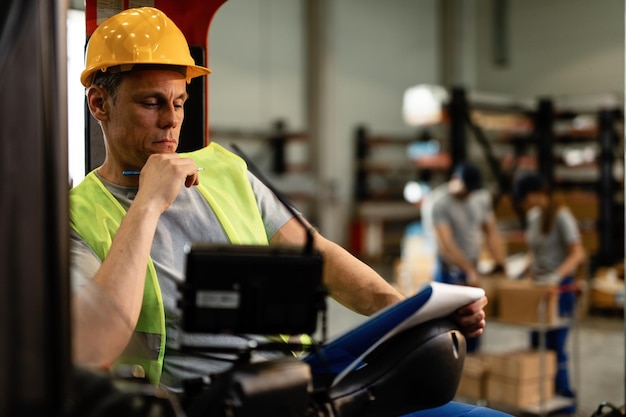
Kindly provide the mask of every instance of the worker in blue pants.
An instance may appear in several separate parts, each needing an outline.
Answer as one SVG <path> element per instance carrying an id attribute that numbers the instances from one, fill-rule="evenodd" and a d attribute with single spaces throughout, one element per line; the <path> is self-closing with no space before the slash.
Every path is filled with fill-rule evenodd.
<path id="1" fill-rule="evenodd" d="M 439 282 L 457 285 L 479 286 L 478 260 L 484 245 L 494 261 L 495 267 L 489 273 L 504 272 L 505 252 L 497 226 L 490 193 L 484 187 L 481 173 L 477 166 L 465 162 L 457 165 L 454 170 L 449 182 L 438 187 L 427 196 L 422 208 L 422 220 L 425 224 L 427 233 L 433 237 L 436 243 L 437 257 L 433 280 Z M 479 337 L 467 340 L 467 352 L 476 352 L 479 347 Z"/>
<path id="2" fill-rule="evenodd" d="M 568 355 L 566 349 L 566 345 L 569 328 L 567 325 L 559 328 L 550 330 L 545 333 L 545 348 L 556 352 L 557 366 L 557 371 L 555 379 L 555 391 L 558 395 L 570 398 L 574 398 L 575 394 L 570 384 L 568 366 Z M 568 290 L 574 280 L 572 276 L 568 276 L 561 281 L 563 288 L 567 289 L 559 293 L 559 316 L 563 318 L 572 318 L 575 306 L 575 292 Z M 534 330 L 531 334 L 531 346 L 537 348 L 541 348 L 541 333 Z"/>
<path id="3" fill-rule="evenodd" d="M 562 199 L 552 193 L 548 183 L 538 173 L 526 172 L 518 176 L 515 181 L 513 193 L 514 200 L 525 212 L 524 222 L 526 239 L 529 248 L 526 270 L 537 284 L 551 285 L 559 288 L 559 313 L 561 317 L 570 318 L 574 315 L 575 304 L 574 277 L 575 273 L 585 260 L 586 256 L 577 222 L 569 208 Z M 545 335 L 545 347 L 555 351 L 557 356 L 557 373 L 555 379 L 555 391 L 557 395 L 574 398 L 575 394 L 569 382 L 566 347 L 566 343 L 569 327 L 564 327 L 547 331 Z M 531 346 L 539 347 L 540 333 L 531 332 Z"/>

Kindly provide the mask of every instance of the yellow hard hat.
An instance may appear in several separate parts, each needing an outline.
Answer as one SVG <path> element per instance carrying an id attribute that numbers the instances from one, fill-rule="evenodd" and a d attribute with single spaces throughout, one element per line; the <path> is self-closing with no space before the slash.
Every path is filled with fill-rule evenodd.
<path id="1" fill-rule="evenodd" d="M 205 67 L 196 65 L 190 53 L 188 44 L 183 34 L 170 18 L 158 9 L 149 7 L 127 9 L 107 19 L 98 26 L 89 39 L 85 60 L 85 68 L 80 77 L 82 84 L 86 87 L 90 86 L 97 71 L 105 71 L 112 67 L 120 67 L 122 71 L 130 71 L 135 64 L 170 65 L 186 67 L 186 75 L 187 81 L 195 77 L 208 74 L 212 71 Z"/>

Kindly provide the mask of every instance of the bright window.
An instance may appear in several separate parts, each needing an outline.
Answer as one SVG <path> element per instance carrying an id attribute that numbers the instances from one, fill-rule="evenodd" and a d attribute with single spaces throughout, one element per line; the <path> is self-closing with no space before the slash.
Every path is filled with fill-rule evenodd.
<path id="1" fill-rule="evenodd" d="M 68 96 L 68 162 L 69 177 L 75 187 L 85 176 L 85 141 L 84 104 L 85 90 L 79 80 L 80 74 L 84 65 L 84 51 L 86 34 L 85 23 L 85 15 L 84 11 L 69 9 L 67 16 L 67 54 Z"/>

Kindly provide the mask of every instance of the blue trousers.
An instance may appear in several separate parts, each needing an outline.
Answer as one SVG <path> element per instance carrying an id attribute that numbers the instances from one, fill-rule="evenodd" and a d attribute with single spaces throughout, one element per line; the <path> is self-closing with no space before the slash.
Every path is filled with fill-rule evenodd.
<path id="1" fill-rule="evenodd" d="M 471 417 L 501 417 L 510 416 L 512 415 L 484 407 L 455 402 L 452 401 L 441 406 L 434 408 L 411 413 L 401 417 Z"/>
<path id="2" fill-rule="evenodd" d="M 557 360 L 557 373 L 555 379 L 555 390 L 557 394 L 567 397 L 574 397 L 574 393 L 570 385 L 568 367 L 568 356 L 566 350 L 566 344 L 569 331 L 569 327 L 563 327 L 547 331 L 545 335 L 545 347 L 556 352 Z M 562 317 L 573 317 L 575 306 L 575 294 L 572 292 L 563 292 L 559 294 L 559 315 Z M 540 336 L 538 332 L 534 331 L 531 334 L 531 346 L 535 348 L 539 348 Z M 573 277 L 565 277 L 561 282 L 561 285 L 568 285 L 573 283 Z"/>
<path id="3" fill-rule="evenodd" d="M 434 281 L 448 284 L 461 285 L 467 285 L 466 273 L 459 271 L 452 272 L 443 268 L 443 264 L 440 258 L 438 256 L 433 278 Z M 480 337 L 475 337 L 466 339 L 466 349 L 467 353 L 473 353 L 478 351 L 480 346 Z"/>

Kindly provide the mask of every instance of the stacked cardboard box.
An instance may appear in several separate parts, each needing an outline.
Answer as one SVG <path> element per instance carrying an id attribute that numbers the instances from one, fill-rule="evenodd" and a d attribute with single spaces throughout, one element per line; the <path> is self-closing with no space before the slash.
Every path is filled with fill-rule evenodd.
<path id="1" fill-rule="evenodd" d="M 556 356 L 554 351 L 519 350 L 517 351 L 488 354 L 484 356 L 489 371 L 486 386 L 486 400 L 493 403 L 520 407 L 538 404 L 542 401 L 546 401 L 554 397 L 554 379 L 556 372 Z"/>
<path id="2" fill-rule="evenodd" d="M 476 354 L 467 354 L 465 358 L 463 371 L 457 390 L 457 395 L 475 400 L 486 399 L 486 392 L 488 372 L 488 367 L 485 358 L 482 354 L 474 353 Z"/>
<path id="3" fill-rule="evenodd" d="M 503 280 L 499 282 L 498 289 L 498 317 L 503 322 L 528 325 L 539 324 L 556 324 L 558 321 L 558 294 L 553 286 L 535 284 L 531 279 L 524 279 L 522 280 Z"/>
<path id="4" fill-rule="evenodd" d="M 458 396 L 474 400 L 484 400 L 496 404 L 518 407 L 523 407 L 538 404 L 542 401 L 547 401 L 554 397 L 554 379 L 556 372 L 556 355 L 554 351 L 545 350 L 543 351 L 525 349 L 502 352 L 488 352 L 468 354 L 465 359 L 464 367 L 457 391 Z"/>
<path id="5" fill-rule="evenodd" d="M 487 320 L 498 317 L 499 315 L 499 288 L 501 283 L 509 280 L 503 272 L 502 274 L 486 275 L 480 276 L 478 286 L 483 289 L 488 300 L 488 304 L 484 308 Z"/>

